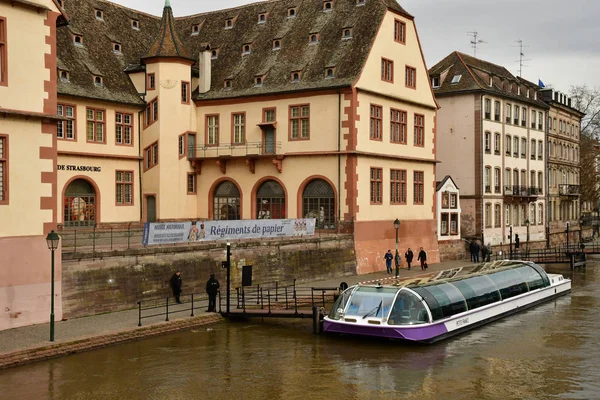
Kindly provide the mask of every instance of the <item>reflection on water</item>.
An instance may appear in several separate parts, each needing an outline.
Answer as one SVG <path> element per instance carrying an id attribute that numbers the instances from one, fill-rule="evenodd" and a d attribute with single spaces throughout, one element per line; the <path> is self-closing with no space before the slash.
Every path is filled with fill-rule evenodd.
<path id="1" fill-rule="evenodd" d="M 549 272 L 562 273 L 573 279 L 573 292 L 554 301 L 434 345 L 405 345 L 394 342 L 314 335 L 309 320 L 230 323 L 220 323 L 210 329 L 202 328 L 11 369 L 0 372 L 1 399 L 240 399 L 313 399 L 317 398 L 372 399 L 600 399 L 599 334 L 600 324 L 595 314 L 600 305 L 600 271 L 590 264 L 585 272 L 572 272 L 566 267 L 548 267 Z"/>

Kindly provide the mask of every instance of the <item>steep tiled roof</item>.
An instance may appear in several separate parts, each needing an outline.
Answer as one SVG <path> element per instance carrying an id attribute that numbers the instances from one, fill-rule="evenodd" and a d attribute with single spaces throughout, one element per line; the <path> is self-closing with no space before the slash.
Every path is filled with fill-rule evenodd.
<path id="1" fill-rule="evenodd" d="M 192 59 L 187 50 L 182 43 L 175 29 L 173 13 L 168 0 L 167 3 L 163 10 L 161 25 L 157 35 L 152 44 L 144 56 L 144 59 L 156 57 L 181 58 Z"/>
<path id="2" fill-rule="evenodd" d="M 67 0 L 64 7 L 71 20 L 70 26 L 58 29 L 58 51 L 59 65 L 70 72 L 70 82 L 59 82 L 59 94 L 85 97 L 136 104 L 142 103 L 126 72 L 143 70 L 143 57 L 177 56 L 197 60 L 200 52 L 209 47 L 219 53 L 212 63 L 211 90 L 203 94 L 195 93 L 195 99 L 214 99 L 349 86 L 359 77 L 385 12 L 390 9 L 409 18 L 413 18 L 394 0 L 365 0 L 364 4 L 357 6 L 357 0 L 335 0 L 331 11 L 325 11 L 322 0 L 268 0 L 234 8 L 173 19 L 170 7 L 166 7 L 162 15 L 171 22 L 161 24 L 161 19 L 102 0 Z M 93 74 L 102 74 L 104 87 L 94 85 Z M 73 44 L 73 34 L 83 35 L 83 47 Z M 291 71 L 301 71 L 301 79 L 297 82 L 291 82 Z M 122 43 L 121 54 L 113 54 L 112 42 Z M 265 75 L 263 85 L 255 87 L 254 77 Z M 351 38 L 342 38 L 343 28 L 351 28 Z M 309 44 L 310 34 L 318 34 L 319 40 L 314 44 Z M 325 68 L 335 68 L 334 76 L 326 78 Z M 246 43 L 251 46 L 249 54 L 242 55 L 242 48 Z M 99 9 L 103 11 L 103 20 L 97 19 L 94 12 Z M 266 22 L 258 23 L 259 13 L 266 13 Z M 139 20 L 139 30 L 132 29 L 131 20 Z M 280 49 L 273 50 L 273 40 L 280 40 Z M 225 90 L 223 82 L 231 79 L 231 88 Z M 295 15 L 291 18 L 287 11 L 295 7 Z M 229 18 L 233 26 L 225 27 Z M 193 32 L 193 25 L 198 25 L 197 32 Z"/>
<path id="3" fill-rule="evenodd" d="M 477 91 L 482 91 L 510 98 L 532 104 L 544 108 L 548 108 L 538 94 L 537 98 L 532 95 L 533 91 L 539 92 L 539 87 L 510 73 L 505 67 L 455 51 L 433 66 L 429 71 L 430 77 L 437 77 L 444 76 L 444 79 L 440 80 L 440 86 L 433 89 L 436 97 L 449 96 Z M 453 83 L 453 78 L 460 76 L 460 80 Z M 531 91 L 527 98 L 527 89 Z M 490 76 L 493 81 L 490 86 Z"/>

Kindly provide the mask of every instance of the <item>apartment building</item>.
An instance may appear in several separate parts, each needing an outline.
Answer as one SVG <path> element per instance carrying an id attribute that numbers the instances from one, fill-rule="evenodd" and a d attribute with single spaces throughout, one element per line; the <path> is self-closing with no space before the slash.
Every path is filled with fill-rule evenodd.
<path id="1" fill-rule="evenodd" d="M 458 52 L 453 52 L 434 66 L 429 71 L 435 95 L 440 107 L 438 114 L 438 157 L 441 162 L 437 169 L 439 176 L 451 175 L 460 188 L 461 214 L 461 229 L 463 237 L 476 238 L 493 245 L 508 242 L 509 231 L 519 235 L 521 243 L 545 240 L 545 139 L 546 117 L 549 106 L 541 99 L 538 86 L 514 76 L 504 67 Z"/>

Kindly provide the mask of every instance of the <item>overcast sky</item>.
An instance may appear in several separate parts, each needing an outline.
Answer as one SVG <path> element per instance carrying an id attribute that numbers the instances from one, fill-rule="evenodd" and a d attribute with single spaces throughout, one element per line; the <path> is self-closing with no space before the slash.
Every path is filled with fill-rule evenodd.
<path id="1" fill-rule="evenodd" d="M 414 16 L 428 68 L 432 66 L 455 49 L 472 55 L 471 38 L 467 32 L 478 32 L 478 39 L 486 42 L 478 44 L 477 57 L 504 66 L 515 75 L 519 75 L 519 40 L 523 40 L 524 64 L 522 77 L 537 83 L 539 78 L 547 85 L 566 93 L 572 85 L 586 85 L 600 88 L 600 0 L 505 0 L 498 2 L 491 0 L 399 0 L 400 4 Z M 237 6 L 254 2 L 247 0 L 170 0 L 175 17 Z M 164 0 L 112 0 L 117 3 L 156 15 L 161 15 Z"/>

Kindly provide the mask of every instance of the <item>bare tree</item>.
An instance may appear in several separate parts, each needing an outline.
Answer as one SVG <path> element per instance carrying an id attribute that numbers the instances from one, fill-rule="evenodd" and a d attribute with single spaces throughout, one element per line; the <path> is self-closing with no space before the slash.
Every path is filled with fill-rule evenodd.
<path id="1" fill-rule="evenodd" d="M 600 144 L 599 140 L 600 132 L 600 90 L 583 85 L 571 87 L 570 94 L 572 101 L 572 107 L 586 114 L 582 119 L 580 127 L 581 128 L 580 141 L 580 168 L 581 202 L 587 202 L 592 205 L 595 210 L 598 206 L 600 198 L 600 178 L 599 174 L 600 152 Z"/>

